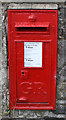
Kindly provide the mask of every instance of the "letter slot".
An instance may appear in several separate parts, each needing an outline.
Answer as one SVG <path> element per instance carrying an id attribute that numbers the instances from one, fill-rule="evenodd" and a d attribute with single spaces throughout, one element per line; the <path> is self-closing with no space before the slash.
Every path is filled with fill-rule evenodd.
<path id="1" fill-rule="evenodd" d="M 40 33 L 49 34 L 50 27 L 49 23 L 44 23 L 44 25 L 40 25 L 42 24 L 38 25 L 28 24 L 30 25 L 26 24 L 23 25 L 19 23 L 19 26 L 16 22 L 15 28 L 17 33 L 38 33 L 39 32 Z"/>

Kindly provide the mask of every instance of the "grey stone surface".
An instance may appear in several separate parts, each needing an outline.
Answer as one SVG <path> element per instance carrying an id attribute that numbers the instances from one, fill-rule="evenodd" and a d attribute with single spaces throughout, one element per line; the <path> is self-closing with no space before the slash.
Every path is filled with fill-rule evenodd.
<path id="1" fill-rule="evenodd" d="M 1 9 L 2 5 L 0 1 L 0 120 L 2 118 L 1 114 L 2 116 L 2 70 L 1 72 L 2 68 L 2 16 Z"/>
<path id="2" fill-rule="evenodd" d="M 64 8 L 64 16 L 66 19 L 66 5 Z"/>
<path id="3" fill-rule="evenodd" d="M 38 8 L 43 9 L 41 8 L 46 9 L 58 9 L 58 5 L 56 4 L 32 4 L 32 8 L 35 9 L 35 8 L 38 9 Z"/>
<path id="4" fill-rule="evenodd" d="M 56 4 L 25 4 L 27 3 L 20 4 L 16 4 L 13 3 L 9 4 L 8 10 L 9 9 L 58 9 L 58 5 Z"/>
<path id="5" fill-rule="evenodd" d="M 48 117 L 44 118 L 38 118 L 37 120 L 66 120 L 63 118 L 53 118 L 55 117 L 51 118 Z M 17 119 L 13 118 L 12 119 L 8 118 L 4 118 L 1 120 L 35 120 L 37 119 L 27 119 L 15 118 Z"/>
<path id="6" fill-rule="evenodd" d="M 7 35 L 7 9 L 10 8 L 14 8 L 12 9 L 16 8 L 19 9 L 19 8 L 23 9 L 21 8 L 33 8 L 31 9 L 36 8 L 36 9 L 38 8 L 40 9 L 44 7 L 48 8 L 50 6 L 54 8 L 55 4 L 47 5 L 49 4 L 44 5 L 46 4 L 24 4 L 26 3 L 21 4 L 17 4 L 13 3 L 8 4 L 4 3 L 6 4 L 2 4 L 1 12 L 0 12 L 2 15 L 2 30 L 0 31 L 0 35 L 2 31 L 2 44 L 1 48 L 2 52 L 2 59 L 1 57 L 2 63 L 1 73 L 2 77 L 1 81 L 2 83 L 2 106 L 1 104 L 2 110 L 2 117 L 9 118 L 17 118 L 15 117 L 20 118 L 29 118 L 27 119 L 32 118 L 32 119 L 34 118 L 38 119 L 39 118 L 51 117 L 58 118 L 65 118 L 66 101 L 65 98 L 66 98 L 65 94 L 66 88 L 65 90 L 66 86 L 66 81 L 65 83 L 66 77 L 65 78 L 66 72 L 66 64 L 64 60 L 64 56 L 65 56 L 64 52 L 65 48 L 64 34 L 64 15 L 63 4 L 59 4 L 58 21 L 58 49 L 57 66 L 57 80 L 56 84 L 57 82 L 56 93 L 56 109 L 54 111 L 50 110 L 45 110 L 47 111 L 43 110 L 10 110 L 9 107 L 9 88 L 8 84 L 9 80 L 8 69 L 9 68 L 7 62 L 7 55 L 8 57 L 7 48 L 8 48 L 7 43 L 8 42 Z M 1 55 L 1 51 L 0 53 Z"/>
<path id="7" fill-rule="evenodd" d="M 9 4 L 8 10 L 9 9 L 31 9 L 32 8 L 32 4 L 24 4 L 26 3 L 20 4 L 16 4 L 13 3 Z"/>
<path id="8" fill-rule="evenodd" d="M 66 39 L 64 42 L 64 60 L 66 64 Z M 66 78 L 66 68 L 64 71 L 64 75 Z"/>
<path id="9" fill-rule="evenodd" d="M 8 2 L 6 3 L 11 2 L 28 2 L 26 3 L 30 2 L 35 3 L 35 2 L 42 3 L 46 2 L 44 3 L 49 2 L 49 3 L 52 2 L 50 3 L 55 2 L 65 2 L 65 0 L 0 0 L 2 2 Z"/>
<path id="10" fill-rule="evenodd" d="M 64 7 L 64 25 L 65 29 L 64 34 L 64 38 L 66 41 L 66 4 Z"/>

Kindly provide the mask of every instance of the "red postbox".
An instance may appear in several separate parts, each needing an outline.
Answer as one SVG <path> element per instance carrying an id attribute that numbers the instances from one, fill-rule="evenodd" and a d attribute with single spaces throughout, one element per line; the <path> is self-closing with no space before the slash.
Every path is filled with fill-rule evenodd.
<path id="1" fill-rule="evenodd" d="M 58 11 L 56 10 L 8 10 L 8 39 L 9 59 L 9 93 L 10 99 L 9 101 L 10 105 L 10 109 L 47 109 L 45 110 L 51 109 L 55 109 L 55 105 L 56 89 L 56 73 L 57 53 L 57 33 L 58 15 Z"/>

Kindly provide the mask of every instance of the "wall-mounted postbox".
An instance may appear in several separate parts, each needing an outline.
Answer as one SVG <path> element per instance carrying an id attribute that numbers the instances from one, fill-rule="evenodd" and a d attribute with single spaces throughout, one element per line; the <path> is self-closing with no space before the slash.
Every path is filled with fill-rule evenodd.
<path id="1" fill-rule="evenodd" d="M 9 89 L 10 101 L 9 99 L 10 105 L 10 109 L 55 109 L 55 105 L 56 87 L 56 72 L 57 52 L 57 27 L 58 11 L 56 10 L 8 10 L 8 39 L 9 59 Z"/>

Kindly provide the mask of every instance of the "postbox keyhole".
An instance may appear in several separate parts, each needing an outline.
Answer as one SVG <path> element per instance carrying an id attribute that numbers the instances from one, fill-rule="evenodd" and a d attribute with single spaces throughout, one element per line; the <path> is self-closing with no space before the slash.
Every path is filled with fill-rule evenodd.
<path id="1" fill-rule="evenodd" d="M 22 75 L 24 75 L 24 72 L 22 72 Z"/>

